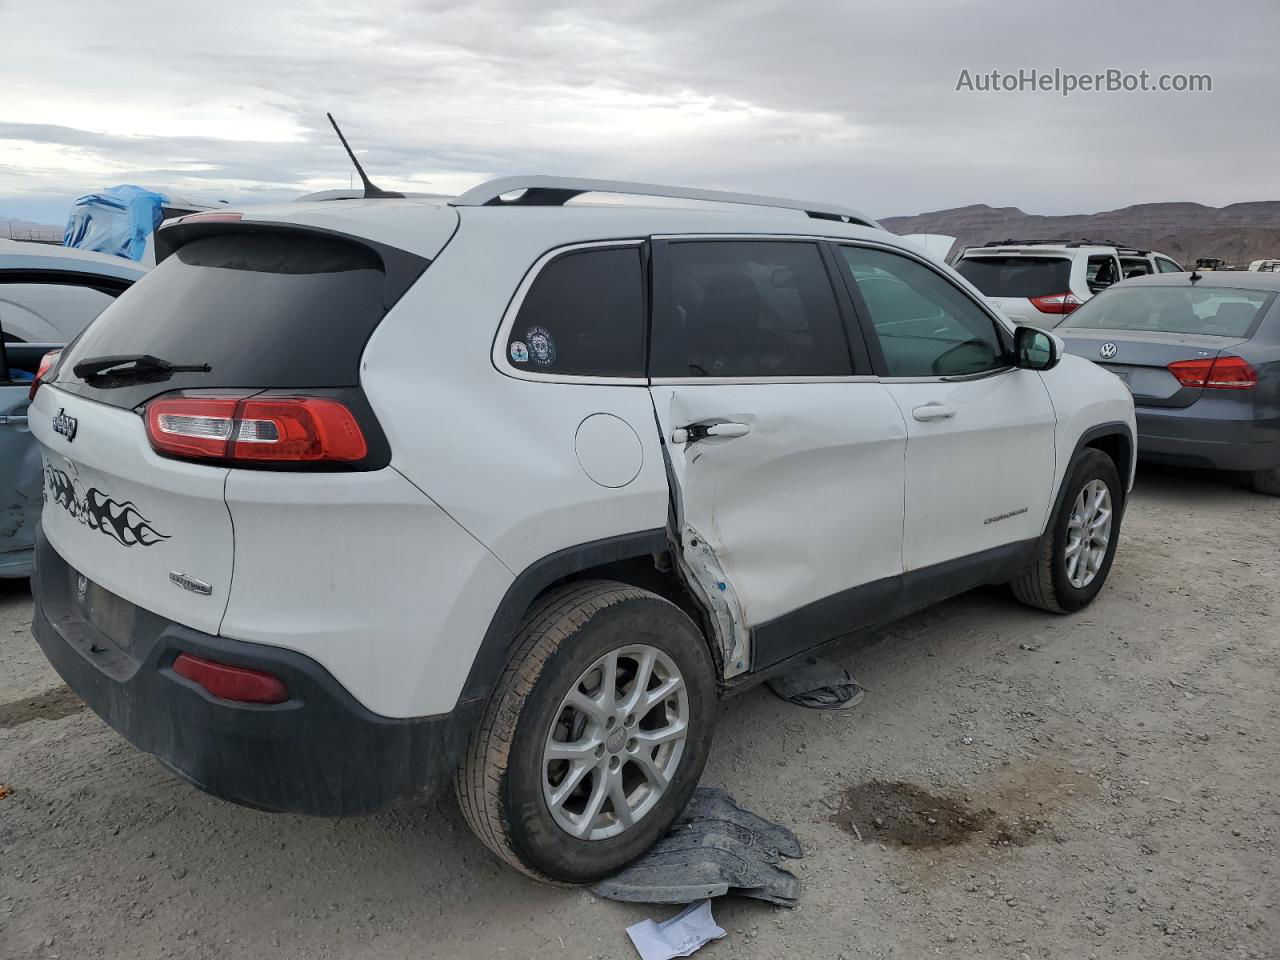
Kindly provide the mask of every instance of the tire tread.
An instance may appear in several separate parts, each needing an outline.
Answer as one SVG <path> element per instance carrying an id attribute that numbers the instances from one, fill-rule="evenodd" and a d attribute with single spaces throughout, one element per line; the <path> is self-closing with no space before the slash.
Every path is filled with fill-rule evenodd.
<path id="1" fill-rule="evenodd" d="M 518 854 L 503 814 L 501 790 L 517 725 L 524 706 L 549 658 L 596 614 L 610 606 L 631 599 L 655 599 L 654 593 L 613 581 L 594 580 L 576 582 L 550 591 L 535 601 L 517 629 L 510 658 L 491 695 L 481 723 L 469 741 L 455 777 L 455 792 L 465 820 L 478 838 L 503 861 L 532 878 L 548 884 L 556 882 L 528 864 Z"/>

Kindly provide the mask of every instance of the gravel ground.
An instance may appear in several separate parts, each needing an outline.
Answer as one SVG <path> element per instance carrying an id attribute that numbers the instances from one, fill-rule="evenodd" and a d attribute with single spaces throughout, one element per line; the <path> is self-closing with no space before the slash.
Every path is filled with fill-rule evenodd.
<path id="1" fill-rule="evenodd" d="M 833 715 L 790 707 L 760 687 L 726 704 L 705 783 L 725 786 L 744 806 L 795 829 L 808 854 L 791 865 L 805 885 L 793 911 L 745 900 L 716 901 L 715 915 L 729 936 L 698 954 L 708 957 L 1280 958 L 1280 696 L 1280 501 L 1253 494 L 1232 476 L 1143 469 L 1109 584 L 1092 608 L 1065 619 L 1019 607 L 1001 590 L 978 591 L 900 623 L 846 663 L 870 692 L 858 709 Z M 62 688 L 29 636 L 30 598 L 24 585 L 0 584 L 0 782 L 12 791 L 0 803 L 0 957 L 157 957 L 634 957 L 623 928 L 644 917 L 666 918 L 674 908 L 611 904 L 583 890 L 540 887 L 497 864 L 469 835 L 451 799 L 354 821 L 259 814 L 205 797 L 123 742 Z"/>

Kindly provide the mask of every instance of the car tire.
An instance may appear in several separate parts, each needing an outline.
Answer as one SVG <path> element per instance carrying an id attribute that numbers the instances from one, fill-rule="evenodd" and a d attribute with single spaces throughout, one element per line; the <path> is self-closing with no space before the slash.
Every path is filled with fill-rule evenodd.
<path id="1" fill-rule="evenodd" d="M 1269 469 L 1252 471 L 1251 480 L 1253 488 L 1258 493 L 1274 496 L 1280 496 L 1280 467 L 1274 467 Z"/>
<path id="2" fill-rule="evenodd" d="M 1109 572 L 1118 542 L 1125 494 L 1113 461 L 1101 451 L 1087 448 L 1081 452 L 1068 470 L 1059 507 L 1037 548 L 1035 559 L 1011 585 L 1014 594 L 1021 602 L 1047 611 L 1064 614 L 1079 610 L 1091 603 L 1101 589 Z M 1086 513 L 1095 493 L 1105 487 L 1110 520 L 1105 546 L 1079 536 L 1077 519 L 1082 502 Z M 1082 543 L 1077 549 L 1075 566 L 1071 565 L 1072 549 Z M 1096 513 L 1082 526 L 1089 527 Z"/>
<path id="3" fill-rule="evenodd" d="M 465 820 L 482 842 L 502 860 L 537 880 L 584 884 L 613 874 L 657 843 L 687 804 L 702 773 L 712 739 L 717 703 L 714 660 L 697 627 L 679 607 L 648 591 L 611 581 L 583 581 L 550 591 L 534 603 L 517 630 L 515 650 L 488 703 L 481 723 L 471 739 L 454 781 Z M 548 758 L 553 749 L 592 750 L 571 761 Z M 645 662 L 651 663 L 643 699 L 658 698 L 646 707 L 636 692 Z M 639 745 L 638 737 L 672 736 L 671 741 L 650 748 Z M 605 699 L 605 674 L 612 657 L 614 680 L 611 698 Z M 615 775 L 628 811 L 620 817 L 613 787 Z M 677 743 L 671 731 L 680 729 L 682 710 L 685 735 Z M 609 796 L 589 812 L 600 788 Z M 616 711 L 595 712 L 616 697 Z M 629 702 L 639 704 L 632 715 L 622 716 Z M 594 764 L 588 773 L 577 773 L 578 766 Z M 555 802 L 561 790 L 568 790 L 567 799 Z"/>

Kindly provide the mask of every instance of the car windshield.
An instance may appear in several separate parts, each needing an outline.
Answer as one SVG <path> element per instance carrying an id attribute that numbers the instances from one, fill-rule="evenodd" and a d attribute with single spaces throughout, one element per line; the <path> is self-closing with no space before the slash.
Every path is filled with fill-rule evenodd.
<path id="1" fill-rule="evenodd" d="M 1059 328 L 1144 331 L 1237 337 L 1247 336 L 1258 318 L 1276 294 L 1270 292 L 1227 288 L 1176 286 L 1136 286 L 1113 289 L 1092 299 L 1072 313 Z"/>
<path id="2" fill-rule="evenodd" d="M 983 257 L 963 257 L 956 266 L 957 271 L 987 296 L 1031 298 L 1068 292 L 1071 263 L 1070 259 L 1051 257 Z"/>

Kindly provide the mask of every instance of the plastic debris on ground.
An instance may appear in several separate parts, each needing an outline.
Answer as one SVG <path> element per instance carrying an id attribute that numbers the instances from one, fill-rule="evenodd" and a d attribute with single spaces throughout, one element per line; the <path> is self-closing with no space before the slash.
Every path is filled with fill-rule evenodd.
<path id="1" fill-rule="evenodd" d="M 688 903 L 731 893 L 793 907 L 800 893 L 800 879 L 778 864 L 781 859 L 803 857 L 801 845 L 793 832 L 742 809 L 727 792 L 720 788 L 698 787 L 690 803 L 669 832 L 652 850 L 611 878 L 598 883 L 591 889 L 602 897 L 618 901 L 653 903 Z"/>
<path id="2" fill-rule="evenodd" d="M 705 944 L 725 936 L 727 932 L 716 924 L 712 916 L 710 900 L 704 900 L 690 906 L 672 918 L 659 924 L 649 918 L 626 929 L 627 933 L 643 960 L 669 960 L 673 958 L 689 956 Z"/>
<path id="3" fill-rule="evenodd" d="M 783 699 L 800 706 L 812 709 L 837 710 L 852 708 L 862 701 L 866 692 L 844 668 L 828 661 L 810 657 L 800 667 L 768 680 L 767 684 L 774 693 Z"/>

